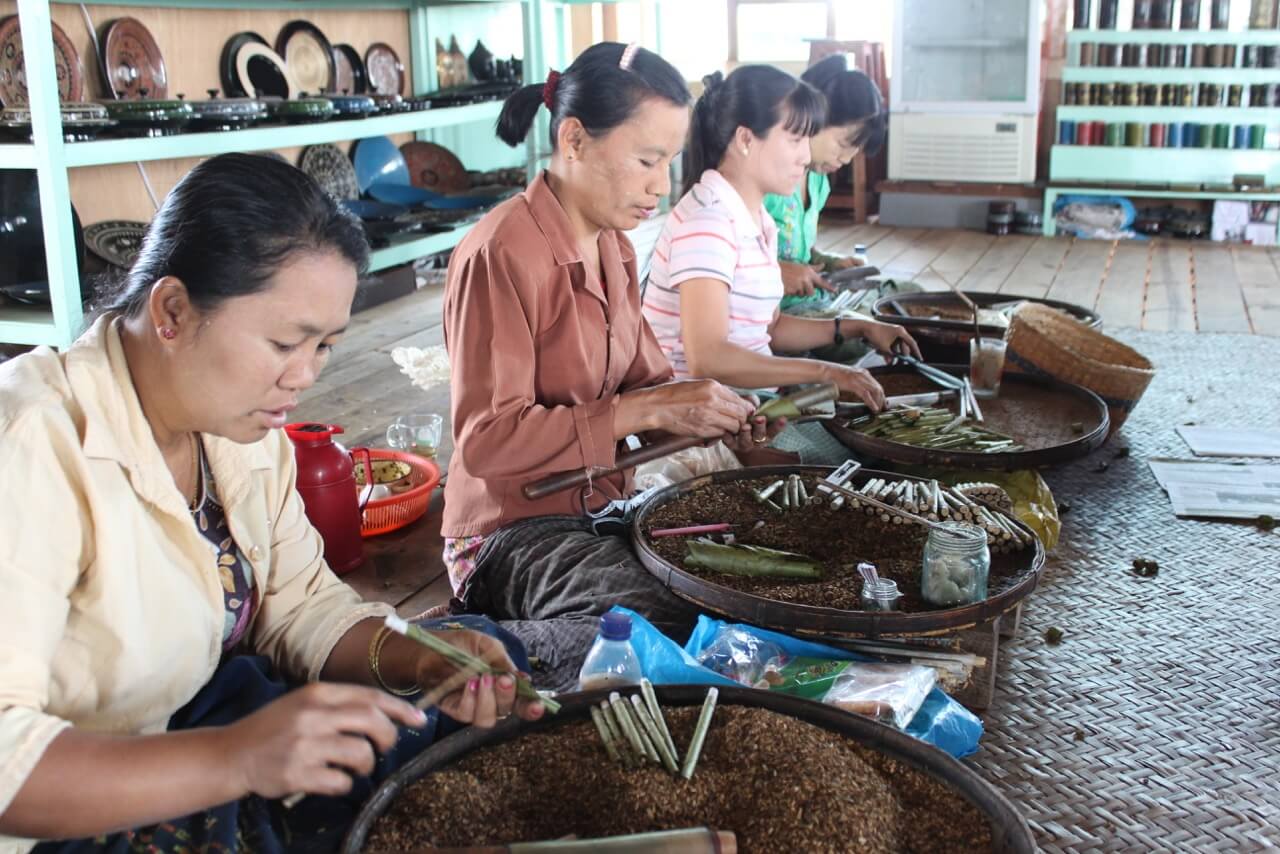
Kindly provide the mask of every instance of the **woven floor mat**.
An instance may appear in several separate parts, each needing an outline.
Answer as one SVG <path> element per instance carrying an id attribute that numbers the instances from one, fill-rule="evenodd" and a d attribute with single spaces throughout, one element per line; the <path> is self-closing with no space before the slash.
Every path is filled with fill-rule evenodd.
<path id="1" fill-rule="evenodd" d="M 1113 333 L 1156 363 L 1156 378 L 1119 435 L 1090 458 L 1044 473 L 1058 500 L 1067 504 L 1062 542 L 1050 557 L 1042 583 L 1025 606 L 1020 634 L 1002 649 L 1001 672 L 981 751 L 970 761 L 1021 809 L 1047 851 L 1250 851 L 1280 846 L 1280 531 L 1265 534 L 1251 524 L 1179 520 L 1145 462 L 1150 456 L 1193 457 L 1173 428 L 1183 423 L 1274 427 L 1280 423 L 1280 338 L 1122 330 Z M 1138 579 L 1129 569 L 1136 556 L 1159 561 L 1158 576 Z M 1051 646 L 1043 637 L 1050 626 L 1062 630 L 1061 644 Z M 1129 458 L 1116 458 L 1120 446 L 1132 449 Z"/>

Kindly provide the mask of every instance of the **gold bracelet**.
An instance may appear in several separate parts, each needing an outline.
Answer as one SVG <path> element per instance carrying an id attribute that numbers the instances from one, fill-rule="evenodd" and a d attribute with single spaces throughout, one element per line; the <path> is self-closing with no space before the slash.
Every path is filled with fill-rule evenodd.
<path id="1" fill-rule="evenodd" d="M 377 685 L 387 692 L 397 696 L 406 697 L 419 693 L 420 689 L 417 685 L 412 687 L 399 689 L 393 687 L 386 683 L 380 672 L 379 665 L 380 655 L 383 647 L 393 632 L 385 626 L 380 626 L 371 640 L 369 650 L 369 669 Z"/>

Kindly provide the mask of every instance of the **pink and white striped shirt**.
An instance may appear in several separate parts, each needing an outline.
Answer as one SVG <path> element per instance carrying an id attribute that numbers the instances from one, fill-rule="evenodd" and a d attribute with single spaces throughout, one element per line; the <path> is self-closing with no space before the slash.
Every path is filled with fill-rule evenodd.
<path id="1" fill-rule="evenodd" d="M 759 215 L 762 232 L 739 194 L 719 172 L 709 168 L 672 211 L 654 249 L 642 310 L 677 378 L 690 377 L 681 332 L 679 284 L 692 279 L 709 278 L 726 283 L 729 295 L 729 342 L 757 352 L 772 354 L 769 329 L 785 291 L 777 258 L 777 227 L 762 205 Z"/>

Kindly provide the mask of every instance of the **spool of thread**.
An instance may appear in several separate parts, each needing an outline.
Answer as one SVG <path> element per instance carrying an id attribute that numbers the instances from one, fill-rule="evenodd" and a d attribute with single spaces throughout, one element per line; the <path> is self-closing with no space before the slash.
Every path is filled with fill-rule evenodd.
<path id="1" fill-rule="evenodd" d="M 1266 126 L 1261 124 L 1249 125 L 1249 138 L 1248 147 L 1251 149 L 1260 150 L 1265 148 Z"/>
<path id="2" fill-rule="evenodd" d="M 1204 107 L 1217 107 L 1222 105 L 1223 88 L 1220 84 L 1206 83 L 1201 83 L 1199 87 L 1199 92 L 1198 105 Z"/>
<path id="3" fill-rule="evenodd" d="M 1238 149 L 1245 149 L 1249 147 L 1249 127 L 1244 125 L 1235 125 L 1233 131 L 1233 148 Z"/>
<path id="4" fill-rule="evenodd" d="M 1172 45 L 1174 58 L 1172 67 L 1186 67 L 1188 62 L 1188 50 L 1185 44 Z"/>
<path id="5" fill-rule="evenodd" d="M 1225 46 L 1221 44 L 1213 44 L 1208 46 L 1207 61 L 1209 68 L 1221 68 L 1225 67 Z"/>
<path id="6" fill-rule="evenodd" d="M 1107 127 L 1107 123 L 1102 121 L 1095 121 L 1091 123 L 1091 137 L 1093 145 L 1102 146 L 1105 142 Z"/>
<path id="7" fill-rule="evenodd" d="M 1125 133 L 1124 123 L 1118 122 L 1111 122 L 1106 124 L 1105 139 L 1106 146 L 1119 147 L 1123 145 Z"/>
<path id="8" fill-rule="evenodd" d="M 1075 144 L 1075 121 L 1063 120 L 1059 122 L 1058 143 L 1062 145 L 1071 145 Z"/>
<path id="9" fill-rule="evenodd" d="M 1228 88 L 1228 106 L 1234 107 L 1238 107 L 1242 105 L 1243 93 L 1243 84 L 1230 84 Z"/>
<path id="10" fill-rule="evenodd" d="M 1073 29 L 1086 29 L 1090 28 L 1091 14 L 1091 0 L 1075 0 L 1074 4 L 1073 25 Z"/>
<path id="11" fill-rule="evenodd" d="M 1159 84 L 1141 84 L 1141 103 L 1145 106 L 1160 106 L 1160 88 Z"/>
<path id="12" fill-rule="evenodd" d="M 1180 12 L 1180 30 L 1198 30 L 1200 27 L 1200 4 L 1201 0 L 1182 0 Z"/>
<path id="13" fill-rule="evenodd" d="M 1255 108 L 1265 108 L 1270 106 L 1271 102 L 1271 96 L 1267 84 L 1252 84 L 1249 89 L 1249 106 Z"/>
<path id="14" fill-rule="evenodd" d="M 1148 143 L 1150 147 L 1157 148 L 1163 148 L 1166 144 L 1166 125 L 1159 123 L 1154 123 L 1149 127 Z"/>
<path id="15" fill-rule="evenodd" d="M 1263 67 L 1268 68 L 1275 68 L 1280 67 L 1280 47 L 1272 45 L 1267 45 L 1262 47 L 1260 53 Z"/>
<path id="16" fill-rule="evenodd" d="M 1157 44 L 1151 44 L 1148 48 L 1146 59 L 1146 63 L 1147 67 L 1162 67 L 1164 64 L 1164 56 L 1167 45 Z"/>
<path id="17" fill-rule="evenodd" d="M 1237 63 L 1237 46 L 1233 44 L 1223 44 L 1223 64 L 1219 67 L 1230 68 L 1234 68 Z"/>
<path id="18" fill-rule="evenodd" d="M 1229 29 L 1231 0 L 1211 0 L 1210 9 L 1210 28 L 1216 30 L 1225 30 Z"/>
<path id="19" fill-rule="evenodd" d="M 1114 30 L 1117 29 L 1119 0 L 1100 0 L 1098 18 L 1098 28 Z"/>
<path id="20" fill-rule="evenodd" d="M 1206 67 L 1208 52 L 1208 47 L 1204 44 L 1195 44 L 1191 46 L 1191 67 L 1200 68 Z"/>
<path id="21" fill-rule="evenodd" d="M 1243 49 L 1242 58 L 1242 67 L 1247 68 L 1261 68 L 1262 64 L 1259 45 L 1245 45 Z"/>
<path id="22" fill-rule="evenodd" d="M 1078 122 L 1076 132 L 1077 145 L 1086 146 L 1091 146 L 1095 144 L 1093 140 L 1093 125 L 1089 122 Z"/>
<path id="23" fill-rule="evenodd" d="M 1277 28 L 1277 5 L 1276 0 L 1252 0 L 1249 22 L 1249 28 L 1263 30 Z"/>
<path id="24" fill-rule="evenodd" d="M 1201 123 L 1198 128 L 1197 148 L 1213 148 L 1213 125 Z"/>
<path id="25" fill-rule="evenodd" d="M 1226 123 L 1218 123 L 1213 126 L 1212 147 L 1216 149 L 1227 149 L 1231 147 L 1231 125 Z"/>
<path id="26" fill-rule="evenodd" d="M 1098 96 L 1095 100 L 1095 104 L 1102 106 L 1112 106 L 1116 104 L 1115 96 L 1116 94 L 1116 84 L 1112 83 L 1100 83 L 1098 91 Z"/>
<path id="27" fill-rule="evenodd" d="M 1138 122 L 1130 122 L 1126 124 L 1126 147 L 1141 147 L 1144 143 L 1146 135 L 1146 124 Z"/>
<path id="28" fill-rule="evenodd" d="M 1115 44 L 1107 44 L 1105 43 L 1098 46 L 1098 65 L 1101 67 L 1119 67 L 1122 63 L 1122 59 L 1120 46 Z"/>
<path id="29" fill-rule="evenodd" d="M 1084 42 L 1079 45 L 1080 52 L 1079 59 L 1079 65 L 1083 67 L 1089 67 L 1095 65 L 1096 44 L 1089 42 Z"/>
<path id="30" fill-rule="evenodd" d="M 1176 105 L 1180 105 L 1186 107 L 1190 107 L 1194 105 L 1194 87 L 1190 84 L 1178 84 L 1177 97 Z"/>
<path id="31" fill-rule="evenodd" d="M 1172 148 L 1179 148 L 1183 147 L 1183 124 L 1179 123 L 1169 123 L 1166 133 L 1166 146 Z"/>
<path id="32" fill-rule="evenodd" d="M 1114 100 L 1117 105 L 1126 106 L 1137 106 L 1139 97 L 1138 92 L 1138 84 L 1120 83 L 1114 84 Z"/>
<path id="33" fill-rule="evenodd" d="M 1145 65 L 1146 49 L 1146 45 L 1134 43 L 1127 43 L 1122 46 L 1122 64 L 1126 67 L 1140 67 Z"/>
<path id="34" fill-rule="evenodd" d="M 1077 92 L 1076 84 L 1069 82 L 1063 84 L 1063 91 L 1062 104 L 1069 106 L 1074 106 L 1079 104 Z"/>
<path id="35" fill-rule="evenodd" d="M 1163 84 L 1161 87 L 1161 104 L 1165 106 L 1177 106 L 1180 102 L 1180 96 L 1177 84 Z"/>
<path id="36" fill-rule="evenodd" d="M 1076 102 L 1080 105 L 1090 105 L 1094 103 L 1092 95 L 1095 84 L 1077 83 L 1072 85 L 1074 85 Z"/>

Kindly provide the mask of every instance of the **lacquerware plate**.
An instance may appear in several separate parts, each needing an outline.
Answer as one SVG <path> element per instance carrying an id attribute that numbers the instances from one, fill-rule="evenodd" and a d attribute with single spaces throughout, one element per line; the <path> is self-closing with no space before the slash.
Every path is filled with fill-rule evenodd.
<path id="1" fill-rule="evenodd" d="M 103 221 L 84 228 L 85 247 L 96 256 L 117 267 L 126 270 L 130 269 L 141 249 L 147 228 L 147 223 L 132 221 Z"/>
<path id="2" fill-rule="evenodd" d="M 368 83 L 373 92 L 384 95 L 403 94 L 405 79 L 405 69 L 398 56 L 390 46 L 383 43 L 375 43 L 367 49 L 364 60 Z"/>
<path id="3" fill-rule="evenodd" d="M 219 75 L 223 91 L 227 97 L 247 97 L 251 95 L 241 84 L 237 68 L 237 57 L 241 48 L 248 44 L 258 44 L 264 46 L 269 46 L 265 39 L 256 33 L 248 31 L 244 31 L 233 36 L 225 43 L 220 56 L 219 65 Z"/>
<path id="4" fill-rule="evenodd" d="M 101 71 L 105 88 L 115 99 L 137 99 L 145 97 L 164 99 L 168 98 L 168 81 L 166 65 L 160 50 L 152 35 L 142 23 L 135 18 L 126 17 L 112 20 L 103 28 L 101 59 Z"/>
<path id="5" fill-rule="evenodd" d="M 300 90 L 296 82 L 289 73 L 284 60 L 268 46 L 250 42 L 242 46 L 236 53 L 236 71 L 240 87 L 254 97 L 273 96 L 291 100 L 299 95 Z"/>
<path id="6" fill-rule="evenodd" d="M 367 80 L 364 62 L 359 53 L 350 44 L 339 44 L 333 46 L 332 52 L 335 65 L 335 76 L 334 91 L 339 94 L 361 95 L 368 93 Z"/>
<path id="7" fill-rule="evenodd" d="M 408 165 L 413 186 L 440 193 L 460 193 L 470 188 L 470 180 L 464 165 L 452 151 L 438 144 L 421 141 L 414 141 L 403 144 L 400 149 Z"/>
<path id="8" fill-rule="evenodd" d="M 25 105 L 29 101 L 25 70 L 24 56 L 18 16 L 10 15 L 0 20 L 0 103 L 7 107 Z M 52 27 L 55 66 L 60 100 L 67 102 L 81 101 L 84 96 L 84 74 L 79 55 L 70 39 L 57 24 L 53 22 Z"/>
<path id="9" fill-rule="evenodd" d="M 317 181 L 330 195 L 339 200 L 356 200 L 360 194 L 355 170 L 351 161 L 343 151 L 333 144 L 322 144 L 309 147 L 303 151 L 298 167 Z"/>
<path id="10" fill-rule="evenodd" d="M 355 145 L 352 158 L 360 191 L 366 193 L 373 184 L 378 183 L 410 186 L 409 169 L 403 156 L 393 141 L 386 137 L 372 137 L 358 141 Z"/>
<path id="11" fill-rule="evenodd" d="M 329 41 L 318 28 L 305 20 L 294 20 L 284 26 L 276 39 L 275 50 L 284 60 L 289 73 L 303 92 L 318 94 L 336 91 L 334 87 L 336 72 L 333 51 Z"/>

